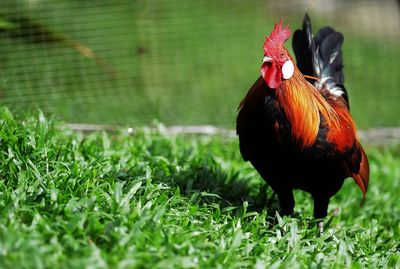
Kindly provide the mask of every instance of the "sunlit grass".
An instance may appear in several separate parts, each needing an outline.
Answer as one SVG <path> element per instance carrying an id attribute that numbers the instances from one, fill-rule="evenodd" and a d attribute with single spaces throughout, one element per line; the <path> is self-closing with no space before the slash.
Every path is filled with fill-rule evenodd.
<path id="1" fill-rule="evenodd" d="M 296 218 L 275 217 L 276 199 L 253 169 L 241 159 L 236 139 L 217 137 L 168 137 L 160 132 L 141 131 L 133 136 L 122 131 L 114 134 L 96 133 L 85 135 L 59 130 L 57 124 L 39 114 L 16 117 L 6 109 L 0 109 L 0 267 L 7 268 L 274 268 L 281 266 L 291 268 L 400 267 L 399 254 L 400 226 L 398 196 L 400 173 L 400 156 L 398 148 L 368 149 L 371 165 L 371 181 L 366 203 L 360 209 L 361 193 L 350 179 L 331 202 L 329 215 L 324 232 L 320 235 L 312 218 L 312 205 L 308 196 L 300 192 L 296 193 Z M 331 212 L 339 208 L 339 215 L 333 218 Z"/>
<path id="2" fill-rule="evenodd" d="M 87 1 L 53 0 L 28 1 L 2 0 L 0 12 L 16 12 L 46 26 L 49 30 L 80 42 L 92 50 L 116 71 L 116 75 L 108 73 L 103 66 L 60 43 L 39 42 L 33 43 L 25 38 L 19 38 L 0 31 L 0 103 L 11 107 L 34 108 L 38 107 L 47 113 L 55 113 L 69 122 L 128 124 L 140 126 L 156 119 L 165 124 L 211 124 L 233 128 L 239 102 L 260 74 L 260 65 L 263 55 L 262 44 L 276 21 L 283 19 L 290 24 L 293 31 L 301 26 L 305 10 L 301 8 L 296 12 L 284 9 L 274 9 L 273 1 L 197 1 L 168 0 L 136 1 L 125 0 L 113 1 Z M 400 97 L 399 65 L 400 49 L 399 40 L 387 40 L 376 35 L 374 29 L 368 37 L 343 25 L 344 13 L 327 18 L 321 12 L 309 10 L 315 32 L 327 24 L 344 33 L 345 39 L 343 46 L 345 85 L 349 93 L 352 113 L 359 127 L 396 126 L 400 125 L 398 101 Z M 291 51 L 291 39 L 285 44 Z"/>

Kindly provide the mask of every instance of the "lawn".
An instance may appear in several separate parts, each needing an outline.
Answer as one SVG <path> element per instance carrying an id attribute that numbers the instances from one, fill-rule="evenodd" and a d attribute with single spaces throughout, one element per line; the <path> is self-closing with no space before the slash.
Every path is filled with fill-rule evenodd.
<path id="1" fill-rule="evenodd" d="M 325 230 L 321 235 L 312 219 L 312 204 L 309 196 L 301 192 L 296 192 L 296 216 L 282 218 L 276 215 L 276 198 L 249 164 L 242 161 L 238 148 L 237 139 L 222 137 L 194 136 L 166 136 L 161 125 L 158 130 L 142 129 L 132 135 L 122 129 L 118 132 L 82 134 L 60 129 L 60 122 L 45 118 L 42 113 L 26 114 L 2 108 L 0 112 L 0 268 L 285 268 L 400 268 L 400 210 L 398 200 L 398 191 L 400 187 L 400 148 L 395 146 L 379 148 L 366 147 L 371 164 L 371 181 L 366 203 L 360 208 L 362 194 L 352 180 L 347 180 L 342 189 L 331 201 L 329 217 L 325 220 Z M 333 217 L 333 211 L 339 209 L 338 215 Z"/>

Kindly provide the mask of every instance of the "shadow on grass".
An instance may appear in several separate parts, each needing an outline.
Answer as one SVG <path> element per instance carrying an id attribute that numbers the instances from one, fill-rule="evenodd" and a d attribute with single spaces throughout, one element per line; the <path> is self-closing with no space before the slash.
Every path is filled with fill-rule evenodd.
<path id="1" fill-rule="evenodd" d="M 248 179 L 246 179 L 238 173 L 229 174 L 220 168 L 197 165 L 177 173 L 172 176 L 162 180 L 164 183 L 177 185 L 180 189 L 182 194 L 188 197 L 193 197 L 194 194 L 199 194 L 196 199 L 198 203 L 214 203 L 219 204 L 220 208 L 229 207 L 236 207 L 239 212 L 243 210 L 244 205 L 247 201 L 246 210 L 255 211 L 260 213 L 265 209 L 268 217 L 275 218 L 276 212 L 279 208 L 278 201 L 276 196 L 268 185 L 264 182 L 256 184 L 250 184 Z"/>

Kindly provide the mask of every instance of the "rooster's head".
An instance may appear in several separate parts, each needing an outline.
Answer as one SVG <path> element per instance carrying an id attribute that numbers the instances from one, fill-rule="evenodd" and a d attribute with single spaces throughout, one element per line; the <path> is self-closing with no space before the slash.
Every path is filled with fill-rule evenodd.
<path id="1" fill-rule="evenodd" d="M 288 26 L 282 27 L 282 20 L 279 24 L 275 24 L 275 26 L 269 37 L 267 35 L 264 45 L 264 56 L 261 71 L 262 76 L 269 88 L 278 88 L 283 80 L 289 79 L 293 75 L 294 71 L 294 66 L 290 56 L 287 50 L 284 46 L 285 41 L 290 37 L 291 32 Z"/>

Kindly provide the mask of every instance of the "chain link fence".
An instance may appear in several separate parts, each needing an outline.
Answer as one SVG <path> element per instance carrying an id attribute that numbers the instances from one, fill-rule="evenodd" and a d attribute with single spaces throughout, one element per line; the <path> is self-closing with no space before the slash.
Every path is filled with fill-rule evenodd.
<path id="1" fill-rule="evenodd" d="M 0 0 L 0 104 L 23 110 L 31 110 L 39 108 L 68 122 L 83 123 L 146 125 L 156 120 L 169 125 L 212 124 L 233 129 L 238 103 L 258 76 L 262 55 L 262 45 L 265 37 L 273 27 L 274 22 L 284 19 L 293 30 L 301 26 L 304 13 L 309 12 L 315 32 L 321 26 L 330 25 L 345 34 L 344 53 L 346 84 L 350 97 L 352 112 L 359 126 L 363 128 L 400 125 L 400 67 L 400 32 L 399 5 L 397 1 L 346 1 L 342 0 L 318 1 L 220 1 L 202 0 L 194 1 L 172 0 L 118 0 Z"/>

